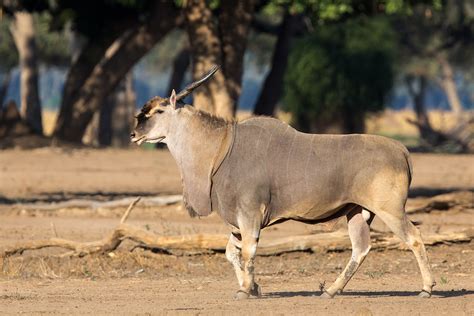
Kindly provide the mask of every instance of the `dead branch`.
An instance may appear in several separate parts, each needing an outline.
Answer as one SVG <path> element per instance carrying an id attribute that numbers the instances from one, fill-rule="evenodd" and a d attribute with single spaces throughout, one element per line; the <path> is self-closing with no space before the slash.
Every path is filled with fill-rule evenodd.
<path id="1" fill-rule="evenodd" d="M 468 191 L 460 191 L 462 192 L 457 192 L 442 194 L 427 198 L 420 198 L 415 200 L 411 202 L 412 206 L 407 209 L 407 213 L 411 214 L 418 213 L 425 213 L 433 211 L 441 211 L 457 209 L 474 209 L 474 192 Z"/>
<path id="2" fill-rule="evenodd" d="M 302 236 L 293 236 L 274 240 L 270 242 L 262 242 L 259 246 L 257 254 L 265 256 L 276 255 L 283 253 L 298 251 L 308 251 L 317 252 L 338 251 L 351 250 L 351 244 L 348 235 L 345 231 L 338 231 L 330 233 L 325 233 Z M 434 245 L 443 243 L 468 242 L 474 238 L 474 231 L 467 232 L 436 234 L 431 234 L 422 237 L 426 245 Z M 372 244 L 372 249 L 407 249 L 405 245 L 401 242 L 399 238 L 391 234 L 377 234 L 371 234 Z"/>
<path id="3" fill-rule="evenodd" d="M 131 211 L 135 206 L 141 199 L 141 197 L 137 197 L 129 206 L 126 211 L 123 215 L 120 221 L 120 224 L 126 223 L 125 222 L 128 218 L 131 212 Z"/>
<path id="4" fill-rule="evenodd" d="M 75 199 L 67 201 L 55 203 L 20 203 L 12 205 L 13 209 L 29 210 L 52 211 L 60 209 L 73 208 L 89 208 L 93 210 L 101 208 L 114 208 L 128 206 L 137 198 L 124 198 L 119 200 L 100 202 L 102 201 L 91 200 Z M 163 196 L 147 197 L 141 198 L 142 204 L 144 206 L 163 206 L 178 203 L 182 201 L 182 195 L 170 195 L 168 196 Z"/>
<path id="5" fill-rule="evenodd" d="M 409 118 L 405 118 L 407 122 L 415 126 L 420 130 L 424 130 L 425 134 L 428 134 L 422 140 L 425 146 L 430 147 L 440 147 L 444 146 L 451 145 L 457 146 L 456 152 L 467 153 L 471 151 L 472 147 L 470 143 L 472 140 L 472 134 L 471 130 L 472 122 L 472 118 L 462 124 L 458 124 L 458 126 L 452 130 L 447 132 L 443 132 L 432 128 L 429 126 L 424 125 L 417 121 Z"/>
<path id="6" fill-rule="evenodd" d="M 148 249 L 160 250 L 164 252 L 177 254 L 190 253 L 194 254 L 225 251 L 228 239 L 228 235 L 214 234 L 201 234 L 177 236 L 161 236 L 121 222 L 116 229 L 102 240 L 90 242 L 79 242 L 58 238 L 20 243 L 3 251 L 0 256 L 6 257 L 22 253 L 27 250 L 34 250 L 51 247 L 57 247 L 72 250 L 71 255 L 83 256 L 96 253 L 106 253 L 114 251 L 124 240 L 129 239 Z M 267 256 L 298 251 L 309 251 L 318 252 L 351 250 L 351 245 L 347 233 L 342 231 L 336 232 L 287 237 L 270 240 L 263 239 L 259 245 L 258 255 Z M 468 242 L 474 239 L 474 231 L 425 235 L 424 240 L 426 245 L 435 245 L 441 243 Z M 374 233 L 372 237 L 372 249 L 378 249 L 382 248 L 386 249 L 405 248 L 397 237 L 389 234 Z"/>
<path id="7" fill-rule="evenodd" d="M 229 236 L 223 235 L 209 235 L 203 234 L 179 236 L 158 236 L 155 234 L 127 224 L 119 224 L 117 228 L 102 240 L 90 242 L 79 242 L 58 238 L 54 238 L 20 243 L 3 251 L 1 257 L 6 257 L 22 253 L 27 250 L 37 250 L 45 248 L 56 247 L 72 250 L 75 255 L 82 256 L 97 253 L 105 253 L 113 251 L 118 248 L 122 241 L 129 239 L 139 244 L 146 245 L 148 248 L 167 251 L 178 250 L 198 250 L 215 251 L 219 252 L 224 250 Z"/>
<path id="8" fill-rule="evenodd" d="M 37 250 L 45 248 L 55 247 L 70 250 L 67 254 L 72 255 L 83 256 L 98 253 L 108 253 L 117 249 L 124 240 L 131 240 L 143 248 L 159 250 L 165 253 L 190 253 L 194 254 L 225 251 L 228 239 L 228 235 L 214 234 L 201 234 L 177 236 L 160 236 L 153 233 L 125 223 L 136 205 L 142 199 L 139 197 L 132 200 L 116 228 L 101 240 L 89 242 L 80 242 L 59 238 L 53 223 L 51 222 L 54 238 L 19 243 L 0 252 L 0 256 L 5 258 L 17 254 L 21 255 L 25 250 Z M 351 245 L 347 232 L 339 230 L 334 232 L 285 237 L 270 240 L 263 238 L 259 245 L 258 255 L 267 256 L 297 251 L 309 251 L 318 252 L 351 250 Z M 410 213 L 429 212 L 433 210 L 443 210 L 457 208 L 473 209 L 474 205 L 473 193 L 469 191 L 438 195 L 431 198 L 423 199 L 413 208 L 406 211 Z M 474 239 L 474 230 L 469 230 L 464 232 L 438 233 L 423 236 L 426 245 L 435 245 L 441 243 L 468 242 Z M 372 249 L 382 249 L 406 248 L 397 237 L 390 234 L 378 232 L 372 232 Z"/>
<path id="9" fill-rule="evenodd" d="M 53 222 L 50 223 L 52 232 L 55 237 L 58 237 L 58 234 L 55 226 Z"/>

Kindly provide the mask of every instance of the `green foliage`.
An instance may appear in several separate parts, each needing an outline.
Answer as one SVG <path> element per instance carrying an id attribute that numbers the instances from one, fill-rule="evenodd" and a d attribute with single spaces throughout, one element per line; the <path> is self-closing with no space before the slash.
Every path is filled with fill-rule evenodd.
<path id="1" fill-rule="evenodd" d="M 94 38 L 100 35 L 106 29 L 113 29 L 113 24 L 121 23 L 126 25 L 132 21 L 136 21 L 142 19 L 150 12 L 150 8 L 153 4 L 153 0 L 104 0 L 98 1 L 42 0 L 19 0 L 11 3 L 15 3 L 18 5 L 6 4 L 6 11 L 11 13 L 19 8 L 38 13 L 47 12 L 52 17 L 49 25 L 50 29 L 59 30 L 64 29 L 66 25 L 71 24 L 74 30 L 89 38 Z"/>
<path id="2" fill-rule="evenodd" d="M 45 12 L 40 14 L 34 14 L 34 18 L 36 35 L 36 43 L 38 51 L 38 55 L 40 63 L 58 65 L 67 65 L 70 59 L 67 39 L 64 32 L 57 32 L 49 30 L 49 25 L 51 20 L 51 16 Z M 0 71 L 7 71 L 18 64 L 18 53 L 9 29 L 13 19 L 12 17 L 4 16 L 0 21 Z"/>
<path id="3" fill-rule="evenodd" d="M 10 32 L 9 27 L 11 19 L 7 17 L 3 17 L 0 21 L 0 72 L 7 71 L 12 68 L 18 64 L 18 58 L 16 49 Z"/>
<path id="4" fill-rule="evenodd" d="M 308 13 L 319 20 L 324 21 L 328 20 L 329 21 L 338 19 L 343 15 L 348 14 L 353 12 L 353 1 L 349 0 L 339 0 L 335 1 L 329 0 L 274 0 L 268 2 L 266 6 L 263 9 L 264 14 L 270 15 L 280 14 L 283 8 L 288 8 L 289 11 L 294 14 L 299 13 Z"/>
<path id="5" fill-rule="evenodd" d="M 43 12 L 43 13 L 34 15 L 36 31 L 36 41 L 39 57 L 39 61 L 44 64 L 48 64 L 57 66 L 64 65 L 68 65 L 70 61 L 70 54 L 67 37 L 64 31 L 52 31 L 49 26 L 52 18 L 50 14 Z"/>
<path id="6" fill-rule="evenodd" d="M 443 7 L 443 0 L 422 0 L 418 1 L 402 0 L 374 0 L 370 1 L 352 0 L 271 0 L 266 3 L 262 10 L 263 13 L 270 16 L 280 14 L 285 7 L 293 14 L 300 13 L 304 13 L 311 18 L 312 22 L 319 25 L 339 21 L 344 19 L 363 15 L 372 16 L 378 14 L 386 14 L 390 15 L 395 14 L 409 15 L 413 13 L 413 8 L 417 3 L 431 6 L 435 10 L 441 10 Z"/>
<path id="7" fill-rule="evenodd" d="M 469 75 L 474 73 L 474 68 L 471 61 L 474 53 L 474 41 L 472 40 L 474 32 L 474 7 L 471 1 L 467 0 L 442 2 L 438 0 L 421 2 L 411 7 L 411 14 L 396 14 L 390 18 L 397 31 L 398 49 L 400 74 L 412 76 L 424 75 L 436 83 L 443 76 L 439 58 L 444 58 L 469 81 Z"/>
<path id="8" fill-rule="evenodd" d="M 382 18 L 372 18 L 362 17 L 348 20 L 342 23 L 322 26 L 318 28 L 316 32 L 298 41 L 290 55 L 288 68 L 285 80 L 285 98 L 286 110 L 292 112 L 294 118 L 304 117 L 310 121 L 331 121 L 342 119 L 350 113 L 357 116 L 369 111 L 378 111 L 384 107 L 384 100 L 393 85 L 394 72 L 393 68 L 395 44 L 393 32 L 388 22 Z"/>

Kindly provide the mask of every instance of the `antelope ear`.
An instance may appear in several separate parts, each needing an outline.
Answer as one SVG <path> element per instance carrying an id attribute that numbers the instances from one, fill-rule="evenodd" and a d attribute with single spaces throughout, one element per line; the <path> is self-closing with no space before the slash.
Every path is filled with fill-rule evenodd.
<path id="1" fill-rule="evenodd" d="M 169 99 L 170 106 L 174 109 L 176 108 L 176 93 L 174 89 L 173 88 L 171 95 Z"/>

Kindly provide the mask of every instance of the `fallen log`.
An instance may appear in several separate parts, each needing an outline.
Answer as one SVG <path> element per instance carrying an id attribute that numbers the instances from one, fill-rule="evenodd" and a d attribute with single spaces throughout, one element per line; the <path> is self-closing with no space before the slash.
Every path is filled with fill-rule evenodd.
<path id="1" fill-rule="evenodd" d="M 177 236 L 159 236 L 153 233 L 125 224 L 120 224 L 113 232 L 102 240 L 90 242 L 80 242 L 57 238 L 20 243 L 3 251 L 2 258 L 22 253 L 27 250 L 36 250 L 51 247 L 57 247 L 71 250 L 75 256 L 83 256 L 98 253 L 107 253 L 116 250 L 123 240 L 130 239 L 145 248 L 173 254 L 199 254 L 213 252 L 225 252 L 228 236 L 221 234 L 200 234 Z M 319 252 L 351 250 L 351 244 L 346 232 L 337 231 L 332 233 L 323 233 L 311 235 L 294 236 L 262 241 L 258 246 L 257 255 L 266 256 L 277 255 L 290 252 L 303 251 Z M 425 245 L 450 244 L 448 243 L 468 242 L 474 239 L 474 232 L 460 232 L 456 233 L 448 233 L 427 235 L 423 236 Z M 407 249 L 396 236 L 388 234 L 372 234 L 372 249 Z"/>
<path id="2" fill-rule="evenodd" d="M 347 232 L 343 231 L 336 231 L 336 232 L 299 236 L 294 236 L 275 239 L 271 241 L 266 241 L 262 240 L 258 247 L 257 254 L 265 256 L 276 255 L 289 252 L 300 251 L 325 252 L 330 251 L 340 251 L 351 250 L 351 244 Z M 429 246 L 445 243 L 468 242 L 474 239 L 474 231 L 468 231 L 466 232 L 434 234 L 423 236 L 424 243 Z M 408 249 L 405 244 L 400 241 L 400 239 L 392 234 L 380 233 L 371 233 L 371 239 L 372 249 Z"/>
<path id="3" fill-rule="evenodd" d="M 406 117 L 407 122 L 417 127 L 422 133 L 422 147 L 426 147 L 431 150 L 435 149 L 447 152 L 456 153 L 470 153 L 473 148 L 473 140 L 472 127 L 474 123 L 474 118 L 469 117 L 465 122 L 458 122 L 456 127 L 450 131 L 446 132 L 433 129 L 429 124 L 424 124 Z"/>
<path id="4" fill-rule="evenodd" d="M 111 233 L 101 240 L 89 242 L 79 242 L 55 237 L 50 239 L 24 242 L 8 248 L 0 252 L 3 258 L 17 254 L 21 254 L 27 250 L 34 250 L 51 247 L 57 247 L 70 250 L 72 255 L 83 256 L 98 253 L 108 253 L 116 250 L 123 241 L 127 239 L 133 241 L 144 248 L 158 250 L 165 253 L 182 254 L 194 254 L 214 252 L 225 252 L 228 236 L 221 234 L 200 234 L 176 236 L 160 236 L 153 233 L 125 223 L 134 206 L 138 203 L 139 199 L 135 199 L 130 205 L 122 217 L 119 224 Z M 298 251 L 310 251 L 317 252 L 350 250 L 351 246 L 347 232 L 339 230 L 334 232 L 278 238 L 270 240 L 262 238 L 257 251 L 258 255 L 267 256 Z M 423 238 L 426 245 L 435 245 L 441 243 L 468 242 L 474 239 L 474 229 L 463 232 L 424 235 Z M 398 238 L 390 234 L 378 233 L 372 233 L 372 249 L 405 249 Z"/>
<path id="5" fill-rule="evenodd" d="M 439 211 L 467 209 L 474 209 L 474 192 L 468 191 L 461 191 L 459 192 L 455 192 L 437 195 L 432 197 L 426 198 L 420 198 L 409 201 L 410 207 L 408 207 L 406 212 L 410 214 L 419 213 L 425 213 L 433 211 Z"/>
<path id="6" fill-rule="evenodd" d="M 109 208 L 115 208 L 127 206 L 136 199 L 132 197 L 125 198 L 111 201 L 103 201 L 79 199 L 74 199 L 66 201 L 54 203 L 20 203 L 10 206 L 14 209 L 27 210 L 52 211 L 61 209 L 74 208 L 89 208 L 93 210 Z M 150 207 L 155 206 L 163 206 L 178 203 L 182 201 L 182 195 L 170 195 L 166 196 L 161 196 L 141 197 L 142 205 Z"/>

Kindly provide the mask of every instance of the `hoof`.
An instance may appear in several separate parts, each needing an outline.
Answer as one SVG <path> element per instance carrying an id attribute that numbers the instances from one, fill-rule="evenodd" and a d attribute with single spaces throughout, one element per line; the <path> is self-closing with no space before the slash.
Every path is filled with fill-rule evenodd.
<path id="1" fill-rule="evenodd" d="M 428 292 L 424 290 L 422 290 L 418 295 L 418 297 L 423 298 L 429 298 L 431 297 L 431 293 Z"/>
<path id="2" fill-rule="evenodd" d="M 235 300 L 243 300 L 248 299 L 250 295 L 248 295 L 250 294 L 243 291 L 239 290 L 239 292 L 238 290 L 234 297 Z"/>
<path id="3" fill-rule="evenodd" d="M 261 297 L 262 293 L 261 292 L 261 287 L 256 283 L 254 283 L 254 285 L 251 291 L 250 290 L 250 295 L 256 297 Z"/>
<path id="4" fill-rule="evenodd" d="M 320 298 L 326 299 L 330 299 L 334 297 L 332 296 L 326 291 L 324 291 L 320 296 Z"/>

